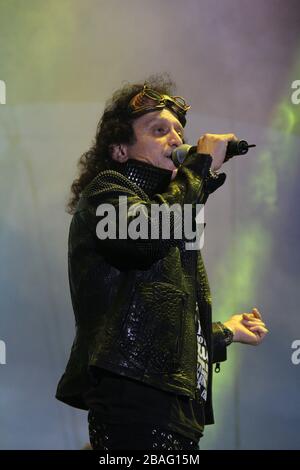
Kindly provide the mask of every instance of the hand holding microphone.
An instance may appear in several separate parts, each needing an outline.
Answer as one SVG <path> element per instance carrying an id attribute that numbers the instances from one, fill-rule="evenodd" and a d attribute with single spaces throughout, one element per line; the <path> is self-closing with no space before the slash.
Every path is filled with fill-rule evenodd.
<path id="1" fill-rule="evenodd" d="M 255 147 L 255 144 L 250 145 L 244 140 L 238 140 L 235 134 L 204 134 L 198 141 L 197 147 L 184 144 L 176 148 L 172 153 L 172 160 L 177 167 L 184 161 L 188 154 L 196 151 L 199 153 L 211 155 L 213 161 L 211 166 L 211 170 L 215 171 L 221 168 L 223 163 L 231 158 L 235 155 L 245 155 L 250 147 Z"/>

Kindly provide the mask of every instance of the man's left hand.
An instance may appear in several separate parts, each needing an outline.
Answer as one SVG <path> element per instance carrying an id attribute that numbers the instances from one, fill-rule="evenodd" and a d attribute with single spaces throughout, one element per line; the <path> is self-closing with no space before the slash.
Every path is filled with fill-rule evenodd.
<path id="1" fill-rule="evenodd" d="M 223 322 L 225 326 L 231 330 L 234 334 L 233 338 L 233 342 L 238 342 L 255 346 L 260 344 L 268 332 L 265 324 L 262 320 L 260 312 L 256 308 L 252 308 L 252 313 L 246 313 L 233 315 L 225 322 Z"/>

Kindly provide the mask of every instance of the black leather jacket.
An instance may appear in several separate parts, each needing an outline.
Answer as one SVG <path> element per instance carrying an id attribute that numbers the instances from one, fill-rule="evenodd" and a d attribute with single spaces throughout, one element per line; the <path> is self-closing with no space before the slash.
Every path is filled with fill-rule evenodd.
<path id="1" fill-rule="evenodd" d="M 212 363 L 226 360 L 226 347 L 222 327 L 211 320 L 211 297 L 206 274 L 200 251 L 186 250 L 183 240 L 173 239 L 112 239 L 100 240 L 95 233 L 99 219 L 95 213 L 99 204 L 112 203 L 118 212 L 118 196 L 127 196 L 128 209 L 140 203 L 149 208 L 151 203 L 182 204 L 205 203 L 208 195 L 224 183 L 226 175 L 222 174 L 212 177 L 209 169 L 212 161 L 209 155 L 190 154 L 178 171 L 176 178 L 171 182 L 171 172 L 153 167 L 147 164 L 131 160 L 114 170 L 102 171 L 84 190 L 71 223 L 69 237 L 69 280 L 76 325 L 76 335 L 66 369 L 58 385 L 56 398 L 74 407 L 87 409 L 84 399 L 85 393 L 101 368 L 138 380 L 164 390 L 196 398 L 196 373 L 197 353 L 195 315 L 195 306 L 198 301 L 202 329 L 206 338 L 209 358 L 208 396 L 206 404 L 206 425 L 213 422 L 211 389 L 212 383 Z M 133 214 L 128 219 L 128 224 L 137 216 Z"/>

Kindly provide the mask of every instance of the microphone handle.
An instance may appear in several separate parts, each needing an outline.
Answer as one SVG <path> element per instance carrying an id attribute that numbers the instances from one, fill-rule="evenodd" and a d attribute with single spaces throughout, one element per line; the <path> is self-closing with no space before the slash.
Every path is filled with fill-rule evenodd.
<path id="1" fill-rule="evenodd" d="M 243 140 L 237 140 L 239 141 L 232 140 L 228 142 L 227 147 L 226 153 L 224 161 L 225 162 L 227 161 L 234 156 L 239 155 L 243 155 L 247 153 L 249 148 L 249 147 L 253 147 L 257 145 L 249 145 L 247 141 Z"/>
<path id="2" fill-rule="evenodd" d="M 255 144 L 249 145 L 247 141 L 241 140 L 236 141 L 232 140 L 228 142 L 224 162 L 228 161 L 231 158 L 236 155 L 243 155 L 247 153 L 250 147 L 255 147 Z M 174 163 L 177 167 L 183 163 L 188 154 L 197 152 L 197 146 L 191 146 L 187 144 L 183 144 L 175 149 L 172 153 L 172 159 Z"/>

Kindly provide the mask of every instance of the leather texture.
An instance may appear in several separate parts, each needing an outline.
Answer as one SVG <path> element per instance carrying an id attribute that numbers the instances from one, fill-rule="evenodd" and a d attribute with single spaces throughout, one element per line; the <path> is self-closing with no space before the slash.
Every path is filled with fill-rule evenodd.
<path id="1" fill-rule="evenodd" d="M 198 300 L 201 326 L 206 338 L 209 358 L 208 391 L 205 407 L 206 425 L 213 422 L 211 389 L 212 375 L 212 363 L 226 360 L 226 347 L 221 328 L 211 320 L 211 295 L 205 269 L 200 250 L 185 250 L 185 239 L 162 239 L 159 226 L 159 239 L 113 239 L 99 240 L 96 231 L 98 220 L 97 207 L 102 204 L 111 204 L 118 214 L 120 196 L 127 196 L 128 224 L 137 217 L 133 208 L 142 207 L 149 215 L 152 203 L 171 205 L 177 203 L 182 207 L 186 204 L 205 203 L 209 194 L 224 183 L 226 175 L 212 176 L 209 171 L 212 159 L 209 155 L 191 154 L 181 166 L 175 179 L 171 182 L 171 172 L 153 167 L 145 163 L 133 161 L 117 169 L 102 171 L 84 190 L 71 223 L 69 235 L 69 281 L 76 326 L 76 334 L 67 367 L 58 385 L 56 398 L 77 408 L 88 409 L 83 398 L 92 380 L 97 382 L 97 376 L 102 368 L 118 374 L 137 379 L 163 390 L 197 398 L 196 377 L 197 346 L 196 341 L 195 307 Z M 178 222 L 176 213 L 170 222 L 173 228 Z"/>

